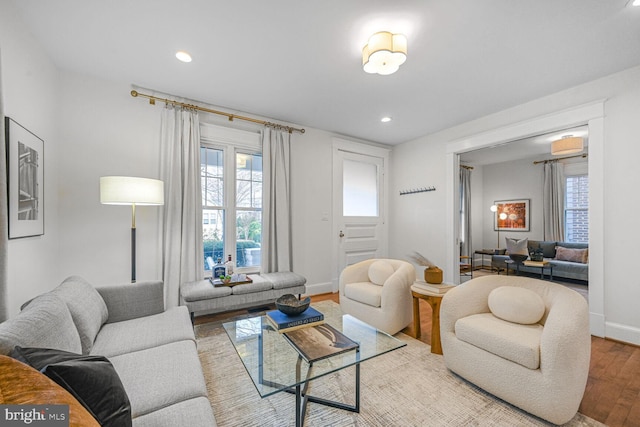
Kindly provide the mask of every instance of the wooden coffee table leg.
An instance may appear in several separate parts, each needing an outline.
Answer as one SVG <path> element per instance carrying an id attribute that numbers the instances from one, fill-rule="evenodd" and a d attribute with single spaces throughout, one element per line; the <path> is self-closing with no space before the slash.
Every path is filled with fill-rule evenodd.
<path id="1" fill-rule="evenodd" d="M 414 296 L 413 299 L 413 311 L 414 325 L 415 339 L 419 339 L 421 335 L 420 317 L 419 306 L 419 298 L 418 298 Z"/>

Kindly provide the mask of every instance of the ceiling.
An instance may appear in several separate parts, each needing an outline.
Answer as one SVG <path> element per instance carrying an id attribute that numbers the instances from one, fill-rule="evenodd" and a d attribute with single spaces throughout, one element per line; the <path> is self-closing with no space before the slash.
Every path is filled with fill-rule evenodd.
<path id="1" fill-rule="evenodd" d="M 551 143 L 566 136 L 583 137 L 584 148 L 582 152 L 570 156 L 578 156 L 588 152 L 588 125 L 563 130 L 535 136 L 494 146 L 467 152 L 460 155 L 460 164 L 479 166 L 507 162 L 524 159 L 531 159 L 538 160 L 545 159 L 562 158 L 567 156 L 551 156 Z M 574 157 L 571 161 L 576 161 Z"/>
<path id="2" fill-rule="evenodd" d="M 59 68 L 130 84 L 234 110 L 385 144 L 401 143 L 580 84 L 640 64 L 640 7 L 627 7 L 628 0 L 545 0 L 529 1 L 497 0 L 348 0 L 301 1 L 297 0 L 249 1 L 181 0 L 121 0 L 103 1 L 71 0 L 14 0 L 25 23 Z M 404 33 L 408 39 L 408 59 L 394 75 L 385 76 L 366 74 L 361 67 L 361 50 L 370 35 L 381 30 Z M 186 49 L 194 58 L 188 65 L 175 60 L 174 53 Z M 380 123 L 382 116 L 392 116 L 392 122 Z"/>

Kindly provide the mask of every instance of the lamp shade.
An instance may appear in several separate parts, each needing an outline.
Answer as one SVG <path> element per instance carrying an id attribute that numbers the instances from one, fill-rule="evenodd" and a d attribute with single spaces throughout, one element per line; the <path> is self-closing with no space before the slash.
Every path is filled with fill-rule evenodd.
<path id="1" fill-rule="evenodd" d="M 575 153 L 583 151 L 583 139 L 579 137 L 568 136 L 552 142 L 551 149 L 551 155 L 563 155 Z"/>
<path id="2" fill-rule="evenodd" d="M 406 61 L 407 51 L 407 40 L 405 36 L 401 34 L 394 34 L 384 31 L 376 33 L 370 37 L 367 44 L 363 47 L 362 54 L 363 67 L 365 72 L 386 75 L 391 74 L 397 71 L 400 65 Z"/>
<path id="3" fill-rule="evenodd" d="M 147 178 L 119 176 L 106 176 L 100 178 L 100 200 L 102 204 L 125 205 L 164 205 L 164 181 Z"/>

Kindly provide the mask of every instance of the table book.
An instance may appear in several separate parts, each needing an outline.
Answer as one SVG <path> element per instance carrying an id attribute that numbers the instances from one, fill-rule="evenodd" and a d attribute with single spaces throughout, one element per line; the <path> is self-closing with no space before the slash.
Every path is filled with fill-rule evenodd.
<path id="1" fill-rule="evenodd" d="M 281 332 L 285 332 L 310 326 L 319 325 L 324 323 L 324 315 L 312 307 L 308 307 L 303 313 L 295 316 L 290 316 L 283 313 L 278 310 L 273 310 L 266 313 L 267 318 L 277 331 Z"/>
<path id="2" fill-rule="evenodd" d="M 433 293 L 445 293 L 450 289 L 454 287 L 454 285 L 446 284 L 432 284 L 425 282 L 421 281 L 417 281 L 412 285 L 419 289 L 427 291 Z"/>
<path id="3" fill-rule="evenodd" d="M 346 336 L 329 324 L 324 324 L 311 327 L 299 329 L 284 333 L 284 336 L 297 351 L 304 360 L 310 363 L 343 353 L 358 348 L 359 344 Z"/>

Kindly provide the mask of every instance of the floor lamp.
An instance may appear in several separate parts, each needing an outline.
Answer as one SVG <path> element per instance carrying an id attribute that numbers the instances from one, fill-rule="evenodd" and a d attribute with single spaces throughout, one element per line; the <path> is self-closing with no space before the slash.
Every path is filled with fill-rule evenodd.
<path id="1" fill-rule="evenodd" d="M 499 214 L 497 213 L 498 207 L 497 205 L 491 205 L 490 210 L 498 217 L 494 219 L 496 227 L 498 243 L 497 248 L 500 249 L 500 239 L 499 234 L 500 228 L 499 223 L 497 220 L 497 218 L 503 220 L 507 218 L 507 214 L 503 212 Z"/>
<path id="2" fill-rule="evenodd" d="M 100 200 L 102 204 L 119 205 L 132 205 L 131 244 L 131 279 L 132 283 L 136 283 L 136 223 L 135 219 L 136 209 L 136 205 L 141 206 L 156 206 L 164 204 L 164 186 L 163 181 L 146 178 L 118 176 L 106 176 L 100 178 Z"/>

